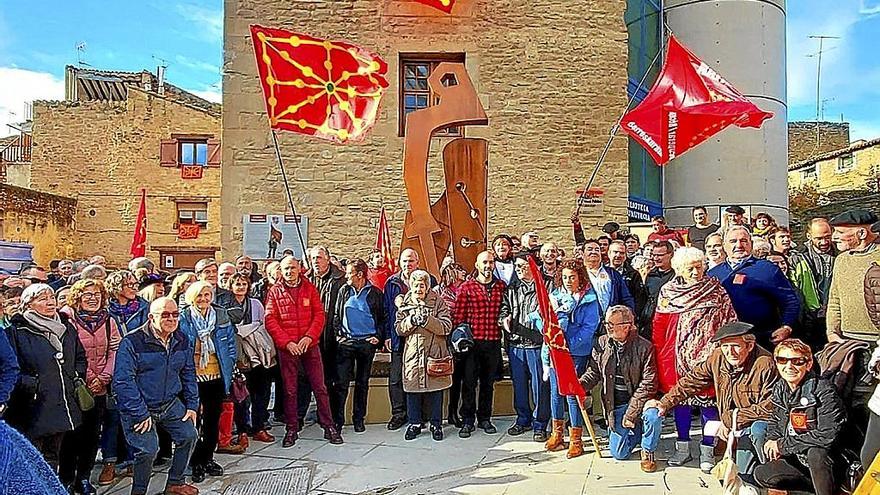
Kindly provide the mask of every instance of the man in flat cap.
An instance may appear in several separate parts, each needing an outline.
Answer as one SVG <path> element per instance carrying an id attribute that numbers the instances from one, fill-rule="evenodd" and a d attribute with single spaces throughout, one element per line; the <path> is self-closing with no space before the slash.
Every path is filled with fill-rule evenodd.
<path id="1" fill-rule="evenodd" d="M 872 322 L 865 299 L 865 281 L 870 268 L 880 262 L 880 250 L 877 243 L 878 235 L 870 228 L 879 220 L 875 214 L 866 210 L 854 209 L 835 216 L 829 222 L 833 229 L 832 239 L 840 253 L 835 260 L 833 268 L 827 313 L 827 333 L 829 342 L 840 342 L 845 338 L 854 339 L 872 343 L 876 341 L 880 335 L 880 331 Z"/>
<path id="2" fill-rule="evenodd" d="M 745 227 L 751 233 L 751 228 L 745 217 L 745 210 L 739 206 L 734 205 L 725 209 L 725 216 L 727 223 L 727 228 L 737 225 Z"/>
<path id="3" fill-rule="evenodd" d="M 717 346 L 705 361 L 696 365 L 691 372 L 681 377 L 676 385 L 659 400 L 650 400 L 644 405 L 645 411 L 655 406 L 662 416 L 687 399 L 701 394 L 709 387 L 714 388 L 721 424 L 715 437 L 726 439 L 731 429 L 741 432 L 737 444 L 736 460 L 739 473 L 750 473 L 756 465 L 755 457 L 764 462 L 763 446 L 772 412 L 772 390 L 778 378 L 778 373 L 771 354 L 756 344 L 752 325 L 744 322 L 731 322 L 721 327 L 711 340 Z M 733 410 L 736 410 L 736 425 L 733 421 Z"/>

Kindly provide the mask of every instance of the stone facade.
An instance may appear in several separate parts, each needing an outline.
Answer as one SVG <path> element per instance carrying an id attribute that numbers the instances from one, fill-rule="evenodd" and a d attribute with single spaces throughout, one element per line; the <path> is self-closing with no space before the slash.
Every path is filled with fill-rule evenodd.
<path id="1" fill-rule="evenodd" d="M 568 248 L 572 245 L 569 218 L 575 204 L 575 191 L 582 188 L 614 122 L 626 103 L 627 37 L 623 22 L 624 0 L 600 0 L 574 5 L 566 0 L 546 0 L 525 3 L 506 0 L 458 0 L 451 17 L 411 0 L 309 0 L 225 0 L 223 128 L 222 243 L 225 258 L 241 251 L 243 214 L 285 213 L 287 200 L 274 153 L 248 25 L 259 24 L 336 40 L 347 40 L 375 51 L 388 63 L 389 87 L 383 98 L 376 125 L 363 143 L 341 146 L 290 133 L 278 133 L 295 206 L 310 219 L 309 245 L 326 244 L 343 256 L 358 254 L 373 246 L 380 207 L 386 207 L 395 244 L 399 241 L 407 205 L 402 175 L 404 137 L 399 137 L 399 59 L 402 54 L 465 53 L 465 65 L 490 119 L 487 127 L 467 127 L 465 135 L 489 140 L 489 236 L 502 232 L 519 233 L 533 229 Z M 627 217 L 627 139 L 616 137 L 595 186 L 604 189 L 604 204 L 597 215 L 583 218 L 585 225 L 597 234 L 599 225 L 611 219 L 624 223 Z M 431 144 L 429 186 L 435 198 L 441 192 L 442 168 L 438 155 L 450 138 L 433 138 Z"/>
<path id="2" fill-rule="evenodd" d="M 856 141 L 849 146 L 832 152 L 816 156 L 811 159 L 792 165 L 789 170 L 788 179 L 790 190 L 796 190 L 808 184 L 815 188 L 819 194 L 826 195 L 830 192 L 852 190 L 877 191 L 880 187 L 880 138 L 869 141 Z"/>
<path id="3" fill-rule="evenodd" d="M 801 162 L 822 154 L 850 146 L 850 134 L 849 123 L 843 122 L 819 122 L 817 131 L 817 122 L 788 122 L 789 146 L 788 164 L 793 164 Z"/>
<path id="4" fill-rule="evenodd" d="M 196 107 L 156 93 L 130 87 L 126 101 L 35 102 L 33 116 L 33 154 L 31 170 L 31 187 L 37 190 L 73 197 L 78 201 L 76 219 L 77 231 L 72 240 L 76 256 L 105 255 L 110 265 L 122 266 L 130 259 L 129 249 L 140 199 L 140 188 L 147 188 L 148 256 L 158 261 L 159 247 L 166 251 L 196 249 L 214 254 L 220 245 L 220 167 L 207 167 L 201 180 L 182 180 L 178 166 L 160 166 L 160 145 L 177 134 L 218 138 L 220 133 L 220 113 Z M 179 240 L 176 231 L 178 201 L 207 202 L 208 223 L 197 240 Z"/>
<path id="5" fill-rule="evenodd" d="M 27 242 L 33 246 L 32 256 L 37 263 L 46 267 L 52 259 L 72 257 L 78 253 L 79 247 L 76 243 L 75 225 L 76 199 L 39 192 L 28 189 L 0 183 L 0 240 L 16 242 Z"/>

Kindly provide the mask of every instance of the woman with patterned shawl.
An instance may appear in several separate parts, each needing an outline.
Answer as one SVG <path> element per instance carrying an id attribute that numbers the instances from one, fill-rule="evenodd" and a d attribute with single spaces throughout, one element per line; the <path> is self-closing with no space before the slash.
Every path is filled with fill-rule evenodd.
<path id="1" fill-rule="evenodd" d="M 706 276 L 706 257 L 702 251 L 693 247 L 682 247 L 675 252 L 671 263 L 676 276 L 661 288 L 653 321 L 653 342 L 658 364 L 659 392 L 666 393 L 676 384 L 679 378 L 692 370 L 694 366 L 706 359 L 715 347 L 710 340 L 721 326 L 737 319 L 731 301 L 725 290 L 716 279 Z M 707 389 L 704 394 L 674 408 L 673 414 L 677 431 L 676 453 L 668 460 L 668 465 L 679 466 L 690 461 L 690 429 L 693 407 L 699 407 L 701 415 L 701 424 L 704 428 L 708 421 L 718 421 L 718 416 L 713 390 Z M 700 469 L 708 473 L 714 465 L 714 437 L 704 435 L 700 447 Z"/>

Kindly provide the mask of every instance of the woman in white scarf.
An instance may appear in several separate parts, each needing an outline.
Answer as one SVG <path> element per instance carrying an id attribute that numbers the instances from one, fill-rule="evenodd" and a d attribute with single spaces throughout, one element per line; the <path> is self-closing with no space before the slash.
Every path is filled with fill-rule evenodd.
<path id="1" fill-rule="evenodd" d="M 230 390 L 232 375 L 237 355 L 234 329 L 225 310 L 212 304 L 214 296 L 214 288 L 209 282 L 199 281 L 192 284 L 186 291 L 184 297 L 186 304 L 180 314 L 180 329 L 188 338 L 194 349 L 195 370 L 202 410 L 200 419 L 201 435 L 190 460 L 193 481 L 197 483 L 203 481 L 206 474 L 212 476 L 222 476 L 224 470 L 212 459 L 218 444 L 220 416 L 224 406 L 223 402 Z"/>

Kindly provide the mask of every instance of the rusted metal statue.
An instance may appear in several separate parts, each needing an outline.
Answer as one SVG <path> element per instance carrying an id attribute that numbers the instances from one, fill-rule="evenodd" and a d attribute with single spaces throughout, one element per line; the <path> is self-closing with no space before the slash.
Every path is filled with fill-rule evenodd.
<path id="1" fill-rule="evenodd" d="M 404 150 L 404 181 L 410 206 L 405 219 L 401 249 L 414 248 L 419 254 L 424 268 L 430 273 L 439 277 L 441 263 L 452 245 L 454 259 L 468 269 L 474 266 L 477 254 L 486 248 L 488 177 L 488 142 L 482 139 L 458 138 L 447 144 L 442 152 L 446 188 L 435 203 L 431 204 L 427 168 L 431 137 L 436 131 L 451 127 L 470 125 L 488 125 L 488 119 L 464 65 L 459 63 L 440 63 L 427 80 L 431 90 L 439 99 L 439 104 L 407 114 Z"/>

